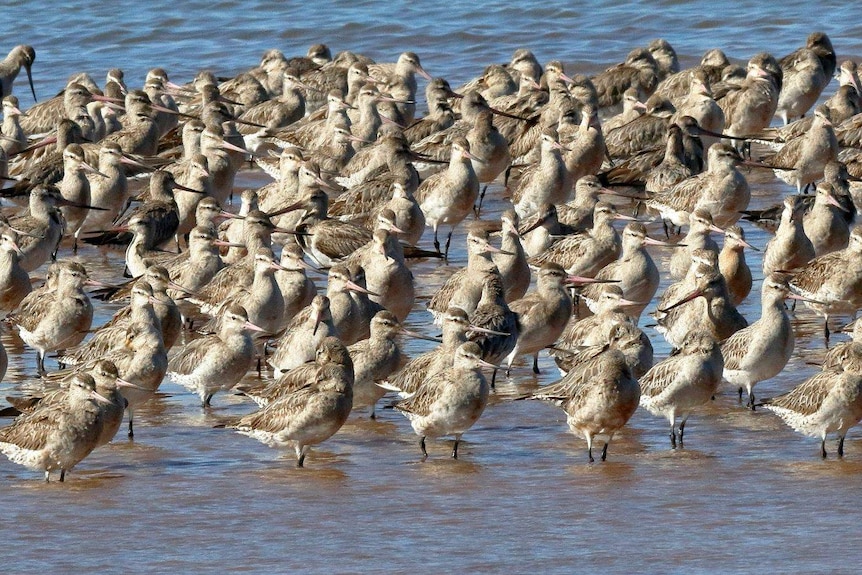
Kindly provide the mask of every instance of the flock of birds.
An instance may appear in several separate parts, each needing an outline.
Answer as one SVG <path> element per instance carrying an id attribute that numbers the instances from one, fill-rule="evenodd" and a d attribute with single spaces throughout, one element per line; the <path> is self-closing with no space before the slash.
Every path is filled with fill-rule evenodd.
<path id="1" fill-rule="evenodd" d="M 567 75 L 559 60 L 542 66 L 526 48 L 459 88 L 427 74 L 412 51 L 387 64 L 317 44 L 300 58 L 268 50 L 257 67 L 229 79 L 201 71 L 189 85 L 175 85 L 160 67 L 150 70 L 141 89 L 128 88 L 121 70 L 110 70 L 101 89 L 86 73 L 73 76 L 60 94 L 24 110 L 11 88 L 22 66 L 31 82 L 34 48 L 17 45 L 0 64 L 3 118 L 0 142 L 1 195 L 12 205 L 0 225 L 0 305 L 6 322 L 37 355 L 43 394 L 8 398 L 16 418 L 0 430 L 0 449 L 11 461 L 61 478 L 94 449 L 113 440 L 126 413 L 132 438 L 135 410 L 154 397 L 165 377 L 197 393 L 205 409 L 218 391 L 234 391 L 253 399 L 259 409 L 226 426 L 272 446 L 291 446 L 301 467 L 310 448 L 337 433 L 352 411 L 374 408 L 389 391 L 401 395 L 391 406 L 408 417 L 426 457 L 426 438 L 454 436 L 453 458 L 463 434 L 481 418 L 500 370 L 508 372 L 519 358 L 551 353 L 564 376 L 559 381 L 511 398 L 551 401 L 565 410 L 570 429 L 586 439 L 590 462 L 595 436 L 606 438 L 600 455 L 640 405 L 668 422 L 672 447 L 681 446 L 688 415 L 712 400 L 725 379 L 752 410 L 761 405 L 804 434 L 819 437 L 824 458 L 827 433 L 837 432 L 839 456 L 848 430 L 862 419 L 862 326 L 853 327 L 853 340 L 830 348 L 821 371 L 784 395 L 756 402 L 754 386 L 782 372 L 795 346 L 785 299 L 798 298 L 823 318 L 828 342 L 830 317 L 853 316 L 862 305 L 862 227 L 851 226 L 862 205 L 862 91 L 853 61 L 838 62 L 828 36 L 816 31 L 802 47 L 781 59 L 758 53 L 743 66 L 731 63 L 721 50 L 709 50 L 699 65 L 682 71 L 670 43 L 659 39 L 596 76 Z M 764 253 L 761 318 L 750 322 L 735 309 L 753 289 L 741 217 L 778 228 Z M 424 293 L 410 269 L 415 258 L 448 258 L 454 228 L 465 224 L 467 261 L 435 294 Z M 398 337 L 426 337 L 401 326 L 422 296 L 443 335 L 438 347 L 408 361 Z M 751 192 L 743 167 L 770 170 L 797 189 L 782 204 L 760 211 L 748 210 Z M 75 253 L 82 242 L 125 250 L 125 270 L 115 270 L 119 285 L 94 282 Z M 676 281 L 659 297 L 654 326 L 675 351 L 656 363 L 649 337 L 637 326 L 664 273 Z M 237 172 L 262 168 L 273 180 L 260 188 L 241 190 L 237 213 L 223 210 L 233 197 Z M 491 219 L 481 211 L 489 183 L 502 181 L 508 210 Z M 92 298 L 130 301 L 106 324 L 94 330 Z M 660 269 L 646 248 L 652 244 L 674 248 L 668 269 Z M 661 219 L 669 242 L 649 237 L 644 223 Z M 417 118 L 418 75 L 426 79 L 426 115 Z M 824 103 L 814 106 L 835 76 L 840 86 Z M 31 273 L 46 265 L 45 284 L 35 288 Z M 424 235 L 433 232 L 433 250 L 417 247 Z M 46 370 L 48 354 L 56 354 L 60 370 Z M 768 150 L 754 161 L 751 148 Z M 312 279 L 326 274 L 325 289 Z"/>

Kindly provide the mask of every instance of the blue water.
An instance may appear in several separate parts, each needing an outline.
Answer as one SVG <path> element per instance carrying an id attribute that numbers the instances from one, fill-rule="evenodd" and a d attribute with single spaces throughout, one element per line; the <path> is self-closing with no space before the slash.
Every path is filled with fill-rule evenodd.
<path id="1" fill-rule="evenodd" d="M 5 572 L 158 572 L 162 573 L 279 572 L 596 572 L 779 573 L 857 571 L 862 440 L 851 431 L 845 461 L 819 460 L 816 442 L 795 435 L 769 414 L 743 412 L 727 394 L 689 422 L 686 451 L 670 452 L 664 423 L 639 411 L 612 447 L 609 462 L 588 467 L 582 440 L 568 433 L 561 410 L 531 402 L 494 404 L 466 436 L 460 461 L 447 460 L 448 442 L 429 442 L 431 460 L 419 465 L 416 438 L 400 415 L 384 410 L 375 424 L 355 417 L 334 438 L 310 454 L 305 471 L 293 469 L 292 458 L 214 425 L 250 411 L 248 402 L 230 395 L 216 396 L 214 412 L 202 414 L 193 395 L 167 382 L 164 394 L 141 413 L 134 444 L 121 437 L 83 462 L 65 485 L 43 483 L 32 473 L 0 460 L 0 526 Z M 139 86 L 148 68 L 162 66 L 176 82 L 188 81 L 202 67 L 226 75 L 254 66 L 264 51 L 277 46 L 288 55 L 302 55 L 312 43 L 364 53 L 380 61 L 394 61 L 402 50 L 416 51 L 429 72 L 458 84 L 478 74 L 489 62 L 506 62 L 516 48 L 530 47 L 541 61 L 561 59 L 569 72 L 594 73 L 623 59 L 629 50 L 662 36 L 675 47 L 684 66 L 696 63 L 704 52 L 717 46 L 740 62 L 763 50 L 780 56 L 800 46 L 812 30 L 827 31 L 841 59 L 862 57 L 862 26 L 853 3 L 767 2 L 408 2 L 120 1 L 100 3 L 36 1 L 5 3 L 1 51 L 23 42 L 35 46 L 34 81 L 40 100 L 55 94 L 73 72 L 87 71 L 100 81 L 111 67 L 123 68 L 129 86 Z M 815 369 L 807 364 L 823 351 L 812 314 L 799 310 L 797 350 L 784 374 L 757 387 L 767 396 L 789 388 Z M 31 385 L 33 354 L 5 335 L 13 359 L 3 393 Z M 788 188 L 763 172 L 751 177 L 755 206 L 774 202 Z M 427 297 L 454 268 L 427 262 L 414 270 Z M 100 278 L 111 279 L 118 259 L 84 247 L 81 255 Z M 547 383 L 556 377 L 550 362 L 543 360 L 543 375 L 534 380 L 526 368 L 516 372 L 511 385 Z M 418 303 L 409 326 L 432 332 Z M 747 225 L 748 239 L 763 248 L 769 234 Z M 753 320 L 760 311 L 755 296 L 741 310 Z M 238 186 L 260 185 L 260 177 L 242 173 Z M 32 104 L 20 78 L 16 86 L 24 107 Z M 651 333 L 659 357 L 668 352 L 657 334 Z M 102 320 L 117 308 L 98 304 Z M 452 264 L 463 265 L 463 251 L 456 248 Z M 410 341 L 409 351 L 416 354 L 425 345 Z M 499 213 L 500 201 L 488 205 L 488 214 Z M 751 267 L 759 270 L 759 255 L 751 254 Z M 666 261 L 668 253 L 654 250 L 656 259 Z"/>

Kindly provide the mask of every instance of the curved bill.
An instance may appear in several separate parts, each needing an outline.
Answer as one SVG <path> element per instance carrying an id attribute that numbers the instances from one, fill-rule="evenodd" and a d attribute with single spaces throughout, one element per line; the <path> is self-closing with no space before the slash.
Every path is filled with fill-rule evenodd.
<path id="1" fill-rule="evenodd" d="M 108 399 L 94 390 L 90 390 L 90 397 L 95 400 L 102 403 L 110 405 L 114 403 Z"/>
<path id="2" fill-rule="evenodd" d="M 678 301 L 664 308 L 657 309 L 658 311 L 664 313 L 669 311 L 677 307 L 695 299 L 703 294 L 705 290 L 699 289 L 692 292 Z"/>
<path id="3" fill-rule="evenodd" d="M 467 331 L 489 335 L 495 335 L 504 337 L 508 337 L 512 334 L 505 332 L 497 331 L 470 324 Z"/>
<path id="4" fill-rule="evenodd" d="M 425 335 L 402 327 L 399 331 L 404 335 L 418 339 L 436 342 L 437 343 L 442 343 L 442 339 L 437 338 L 430 336 Z"/>
<path id="5" fill-rule="evenodd" d="M 373 296 L 379 296 L 379 294 L 371 291 L 366 288 L 360 286 L 351 280 L 349 280 L 344 284 L 349 290 Z"/>
<path id="6" fill-rule="evenodd" d="M 176 190 L 180 190 L 192 193 L 202 194 L 206 194 L 206 191 L 198 190 L 179 184 L 175 182 L 172 187 L 172 188 Z"/>
<path id="7" fill-rule="evenodd" d="M 136 389 L 141 391 L 145 391 L 155 393 L 154 391 L 148 388 L 140 386 L 136 384 L 126 380 L 117 377 L 116 383 L 118 387 L 123 388 Z"/>
<path id="8" fill-rule="evenodd" d="M 266 332 L 266 330 L 259 326 L 249 321 L 246 321 L 243 325 L 244 328 L 251 331 L 262 332 Z"/>
<path id="9" fill-rule="evenodd" d="M 644 243 L 647 245 L 661 246 L 666 247 L 673 247 L 677 248 L 682 247 L 688 247 L 687 244 L 680 243 L 676 244 L 654 239 L 647 236 L 644 239 Z"/>
<path id="10" fill-rule="evenodd" d="M 24 66 L 27 75 L 30 88 L 35 101 L 38 101 L 35 91 L 31 70 L 31 64 L 27 63 Z"/>

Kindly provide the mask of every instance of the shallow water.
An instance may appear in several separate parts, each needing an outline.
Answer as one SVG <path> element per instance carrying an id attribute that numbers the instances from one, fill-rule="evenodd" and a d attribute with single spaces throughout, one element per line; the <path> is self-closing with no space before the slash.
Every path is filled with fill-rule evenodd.
<path id="1" fill-rule="evenodd" d="M 7 572 L 114 572 L 128 566 L 137 572 L 455 572 L 725 572 L 855 572 L 852 549 L 861 542 L 857 526 L 862 449 L 859 430 L 849 433 L 845 460 L 819 459 L 817 441 L 797 436 L 770 413 L 743 411 L 730 390 L 689 421 L 685 450 L 670 451 L 665 423 L 640 409 L 611 446 L 608 462 L 588 465 L 583 441 L 568 433 L 563 412 L 543 403 L 494 401 L 465 439 L 459 461 L 448 459 L 451 441 L 429 441 L 430 459 L 420 464 L 417 441 L 406 420 L 393 410 L 379 410 L 376 423 L 355 414 L 338 434 L 310 454 L 305 469 L 294 469 L 293 454 L 274 451 L 251 439 L 213 426 L 252 411 L 251 403 L 235 395 L 216 395 L 213 411 L 202 413 L 196 396 L 166 381 L 160 397 L 141 410 L 134 444 L 122 437 L 88 457 L 64 483 L 43 483 L 38 475 L 0 460 L 0 506 L 6 513 L 1 528 Z M 530 46 L 541 60 L 561 59 L 569 72 L 593 73 L 622 59 L 629 50 L 661 35 L 673 43 L 684 66 L 695 63 L 708 48 L 721 47 L 739 61 L 766 49 L 779 57 L 801 45 L 809 32 L 820 28 L 829 34 L 841 58 L 862 56 L 862 35 L 854 6 L 792 2 L 782 5 L 740 1 L 712 14 L 707 2 L 643 2 L 634 7 L 604 3 L 545 3 L 331 2 L 277 4 L 260 1 L 122 2 L 83 8 L 72 2 L 59 6 L 39 0 L 3 8 L 7 21 L 16 23 L 2 44 L 30 43 L 37 49 L 34 78 L 40 99 L 58 92 L 70 74 L 84 69 L 100 79 L 110 67 L 122 67 L 130 86 L 138 85 L 149 67 L 162 66 L 180 83 L 204 67 L 226 75 L 254 65 L 263 51 L 274 46 L 293 56 L 317 41 L 392 62 L 402 50 L 416 50 L 428 71 L 456 85 L 479 73 L 487 63 L 506 61 L 517 47 Z M 781 376 L 757 385 L 758 396 L 766 397 L 788 389 L 812 373 L 823 350 L 819 321 L 801 306 L 796 313 L 797 348 Z M 434 334 L 423 303 L 464 259 L 463 233 L 456 233 L 451 266 L 422 261 L 414 269 L 421 295 L 409 326 Z M 11 364 L 0 393 L 22 393 L 35 388 L 35 355 L 13 334 L 3 333 Z M 501 392 L 524 390 L 556 380 L 553 362 L 543 357 L 539 378 L 522 365 L 499 388 Z M 121 254 L 87 247 L 78 256 L 99 279 L 117 280 Z M 771 204 L 790 188 L 763 172 L 750 174 L 754 208 Z M 504 208 L 496 185 L 483 217 L 494 217 Z M 745 223 L 748 241 L 763 248 L 769 234 Z M 755 294 L 741 308 L 750 321 L 759 317 L 759 301 Z M 659 360 L 669 352 L 660 335 L 648 329 Z M 238 188 L 262 184 L 259 174 L 240 174 Z M 99 303 L 96 325 L 118 307 Z M 32 104 L 20 79 L 15 86 L 24 106 Z M 760 253 L 748 253 L 751 269 L 760 270 Z M 423 342 L 405 342 L 413 355 L 426 349 Z M 652 248 L 654 258 L 667 262 L 669 251 Z"/>

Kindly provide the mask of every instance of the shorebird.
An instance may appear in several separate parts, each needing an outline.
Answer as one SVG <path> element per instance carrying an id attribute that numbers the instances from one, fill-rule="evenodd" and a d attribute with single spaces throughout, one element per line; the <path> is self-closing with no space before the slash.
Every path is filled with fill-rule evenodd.
<path id="1" fill-rule="evenodd" d="M 677 438 L 682 448 L 684 428 L 691 411 L 709 402 L 714 395 L 720 383 L 724 366 L 724 362 L 719 345 L 710 334 L 700 331 L 692 331 L 686 337 L 681 347 L 680 354 L 671 356 L 654 366 L 638 380 L 641 387 L 641 405 L 654 415 L 666 417 L 671 426 L 670 435 L 672 448 L 677 448 Z M 676 426 L 676 417 L 681 418 L 677 433 Z"/>
<path id="2" fill-rule="evenodd" d="M 353 385 L 342 371 L 333 366 L 325 366 L 320 368 L 313 383 L 277 399 L 259 411 L 246 416 L 231 427 L 240 433 L 254 438 L 271 447 L 293 445 L 297 456 L 297 467 L 303 467 L 305 458 L 310 446 L 321 443 L 336 433 L 348 418 L 353 402 Z"/>
<path id="3" fill-rule="evenodd" d="M 698 208 L 703 208 L 711 214 L 714 224 L 720 228 L 735 224 L 741 215 L 740 211 L 747 208 L 751 195 L 750 189 L 746 178 L 738 169 L 738 165 L 742 162 L 742 158 L 734 148 L 726 144 L 718 143 L 711 147 L 708 154 L 709 159 L 707 171 L 682 181 L 666 192 L 658 193 L 646 202 L 647 206 L 659 212 L 660 216 L 663 220 L 679 227 L 688 223 L 688 215 Z"/>
<path id="4" fill-rule="evenodd" d="M 851 331 L 852 341 L 840 342 L 827 351 L 824 357 L 822 367 L 824 371 L 828 369 L 850 371 L 856 373 L 862 373 L 862 321 L 856 320 L 845 326 L 842 331 L 846 332 Z"/>
<path id="5" fill-rule="evenodd" d="M 90 191 L 88 204 L 103 209 L 99 210 L 89 210 L 80 228 L 80 233 L 85 233 L 92 230 L 103 230 L 111 225 L 129 201 L 128 183 L 125 171 L 124 165 L 134 166 L 144 168 L 143 164 L 125 157 L 119 145 L 114 142 L 104 142 L 99 153 L 98 173 L 88 177 Z"/>
<path id="6" fill-rule="evenodd" d="M 8 313 L 16 308 L 20 303 L 32 290 L 28 273 L 20 266 L 21 249 L 17 244 L 18 234 L 12 230 L 7 228 L 0 235 L 0 312 Z"/>
<path id="7" fill-rule="evenodd" d="M 279 377 L 286 372 L 314 359 L 317 349 L 326 337 L 338 335 L 333 321 L 329 297 L 317 294 L 308 306 L 294 316 L 284 333 L 276 342 L 276 352 L 269 358 L 268 363 L 273 367 L 275 376 Z"/>
<path id="8" fill-rule="evenodd" d="M 725 135 L 742 137 L 755 134 L 768 126 L 777 109 L 781 84 L 782 70 L 775 58 L 766 53 L 760 53 L 751 58 L 747 65 L 747 72 L 745 80 L 717 98 L 725 116 Z"/>
<path id="9" fill-rule="evenodd" d="M 808 36 L 805 46 L 784 57 L 779 61 L 783 74 L 781 89 L 776 112 L 786 126 L 791 118 L 802 117 L 815 103 L 824 89 L 832 79 L 837 63 L 835 52 L 829 37 L 823 32 L 814 32 Z"/>
<path id="10" fill-rule="evenodd" d="M 83 289 L 88 280 L 87 272 L 81 264 L 70 261 L 63 261 L 59 266 L 55 290 L 46 294 L 39 298 L 25 299 L 19 307 L 10 317 L 17 326 L 22 339 L 27 345 L 36 349 L 38 354 L 38 370 L 40 375 L 45 373 L 44 359 L 47 352 L 74 346 L 81 342 L 90 328 L 93 316 L 93 306 Z"/>
<path id="11" fill-rule="evenodd" d="M 531 263 L 537 266 L 549 261 L 561 264 L 570 274 L 588 277 L 592 277 L 618 257 L 621 251 L 621 240 L 619 234 L 612 225 L 612 221 L 616 219 L 633 220 L 634 218 L 617 213 L 611 205 L 604 202 L 600 202 L 595 205 L 593 227 L 588 233 L 565 237 L 531 259 Z"/>
<path id="12" fill-rule="evenodd" d="M 639 88 L 647 98 L 657 89 L 659 69 L 655 59 L 647 49 L 637 48 L 629 52 L 624 62 L 611 67 L 591 79 L 598 93 L 598 102 L 600 107 L 609 107 L 618 104 L 621 100 L 625 90 L 632 86 Z"/>
<path id="13" fill-rule="evenodd" d="M 495 364 L 507 357 L 515 348 L 519 334 L 517 314 L 509 308 L 505 300 L 504 290 L 498 273 L 492 272 L 486 273 L 482 281 L 483 286 L 481 298 L 474 312 L 470 314 L 471 323 L 485 330 L 481 332 L 474 331 L 468 335 L 468 339 L 479 343 L 483 354 L 483 358 Z M 492 386 L 496 379 L 492 376 Z"/>
<path id="14" fill-rule="evenodd" d="M 373 64 L 368 66 L 368 75 L 382 85 L 384 91 L 400 102 L 396 106 L 400 117 L 394 119 L 405 125 L 412 124 L 415 113 L 415 105 L 417 86 L 415 75 L 418 74 L 430 82 L 432 78 L 422 67 L 418 55 L 412 52 L 403 52 L 396 63 Z"/>
<path id="15" fill-rule="evenodd" d="M 466 139 L 460 138 L 453 141 L 451 159 L 448 169 L 428 177 L 420 186 L 415 194 L 427 221 L 434 231 L 434 248 L 447 259 L 453 229 L 471 212 L 479 194 L 479 182 L 470 160 L 476 159 L 470 152 Z M 447 238 L 445 251 L 441 252 L 438 237 L 438 228 L 442 225 L 447 225 L 451 228 Z"/>
<path id="16" fill-rule="evenodd" d="M 670 286 L 662 297 L 655 315 L 658 321 L 657 329 L 674 348 L 679 348 L 688 332 L 694 329 L 708 332 L 716 341 L 721 341 L 748 326 L 748 322 L 733 305 L 724 279 L 717 268 L 715 255 L 709 252 L 697 251 L 693 257 L 692 269 L 684 280 Z M 696 298 L 703 297 L 703 303 Z M 684 306 L 688 302 L 695 302 Z"/>
<path id="17" fill-rule="evenodd" d="M 715 83 L 722 79 L 722 72 L 730 63 L 723 51 L 719 49 L 710 49 L 703 56 L 698 65 L 674 73 L 661 80 L 656 89 L 656 93 L 677 102 L 686 96 L 689 92 L 689 86 L 692 75 L 699 72 L 705 73 L 710 83 Z"/>
<path id="18" fill-rule="evenodd" d="M 767 409 L 774 412 L 796 431 L 808 436 L 821 438 L 821 457 L 827 458 L 826 444 L 827 433 L 836 432 L 838 437 L 837 455 L 841 458 L 844 454 L 844 441 L 847 431 L 862 419 L 862 373 L 843 370 L 826 370 L 813 375 L 788 393 L 763 401 L 762 405 Z"/>
<path id="19" fill-rule="evenodd" d="M 764 274 L 768 275 L 776 271 L 797 269 L 805 265 L 815 257 L 815 252 L 813 244 L 804 231 L 803 217 L 807 205 L 800 196 L 789 196 L 784 199 L 780 223 L 774 237 L 767 243 L 763 259 L 763 266 Z"/>
<path id="20" fill-rule="evenodd" d="M 198 394 L 203 407 L 209 407 L 213 395 L 220 390 L 229 390 L 248 372 L 254 357 L 254 347 L 248 331 L 263 331 L 263 329 L 249 322 L 246 311 L 241 306 L 231 306 L 225 310 L 220 333 L 200 337 L 186 344 L 177 355 L 170 359 L 167 375 L 174 381 Z"/>
<path id="21" fill-rule="evenodd" d="M 755 404 L 753 389 L 756 383 L 771 378 L 780 373 L 789 359 L 795 344 L 795 336 L 784 303 L 784 298 L 807 299 L 789 292 L 787 281 L 773 273 L 764 280 L 761 295 L 762 308 L 761 317 L 751 325 L 737 332 L 722 343 L 721 350 L 725 360 L 724 377 L 730 383 L 739 387 L 740 403 L 744 387 L 748 395 L 748 407 L 754 410 Z"/>
<path id="22" fill-rule="evenodd" d="M 517 315 L 517 329 L 518 335 L 515 346 L 505 360 L 509 371 L 513 362 L 519 355 L 533 355 L 533 373 L 539 373 L 538 362 L 538 355 L 541 350 L 554 343 L 562 333 L 572 314 L 572 300 L 565 285 L 567 274 L 559 264 L 547 263 L 542 266 L 537 274 L 537 287 L 536 291 L 512 302 L 509 309 Z"/>
<path id="23" fill-rule="evenodd" d="M 401 368 L 406 362 L 406 358 L 395 338 L 400 334 L 437 341 L 412 331 L 404 329 L 393 314 L 384 310 L 377 313 L 371 321 L 369 338 L 356 343 L 348 347 L 354 367 L 354 393 L 353 404 L 354 408 L 371 406 L 371 418 L 375 419 L 375 406 L 378 400 L 382 398 L 387 390 L 376 383 L 384 380 Z"/>
<path id="24" fill-rule="evenodd" d="M 304 262 L 302 249 L 297 244 L 289 244 L 283 247 L 280 259 L 280 264 L 283 269 L 276 271 L 275 278 L 284 301 L 284 317 L 288 322 L 302 310 L 310 304 L 317 292 L 315 284 L 312 279 L 307 276 L 306 270 L 316 271 L 314 267 Z"/>
<path id="25" fill-rule="evenodd" d="M 226 317 L 222 312 L 231 308 L 240 307 L 246 311 L 248 321 L 261 328 L 264 332 L 272 334 L 279 333 L 285 326 L 284 316 L 285 306 L 284 299 L 275 277 L 275 272 L 283 269 L 281 265 L 273 259 L 272 249 L 262 246 L 252 256 L 254 260 L 254 274 L 252 282 L 249 286 L 238 286 L 230 293 L 214 308 L 208 312 L 215 316 L 212 321 L 203 327 L 203 331 L 218 332 Z"/>
<path id="26" fill-rule="evenodd" d="M 395 408 L 403 413 L 410 421 L 415 433 L 420 436 L 420 447 L 424 460 L 428 456 L 425 443 L 427 437 L 434 438 L 449 435 L 455 435 L 452 457 L 457 459 L 459 443 L 463 434 L 474 425 L 483 412 L 488 400 L 490 389 L 486 378 L 480 371 L 481 367 L 496 367 L 482 359 L 482 351 L 476 342 L 467 342 L 459 346 L 455 351 L 454 366 L 438 373 L 422 384 L 412 396 L 395 404 Z"/>
<path id="27" fill-rule="evenodd" d="M 542 388 L 529 398 L 551 402 L 564 409 L 567 415 L 567 423 L 571 431 L 582 435 L 587 442 L 589 462 L 594 462 L 592 451 L 594 437 L 598 435 L 608 435 L 601 456 L 602 461 L 606 460 L 608 447 L 614 436 L 628 421 L 637 409 L 641 393 L 637 380 L 632 375 L 622 352 L 613 346 L 622 333 L 618 325 L 613 332 L 611 345 L 606 345 L 593 352 L 592 357 L 585 359 L 558 381 Z"/>
<path id="28" fill-rule="evenodd" d="M 501 232 L 501 250 L 491 254 L 492 260 L 497 267 L 505 289 L 505 299 L 509 303 L 524 296 L 528 289 L 531 281 L 531 271 L 518 229 L 519 219 L 514 209 L 506 209 L 500 217 L 502 227 Z"/>
<path id="29" fill-rule="evenodd" d="M 814 112 L 814 120 L 809 130 L 801 136 L 790 141 L 773 155 L 761 158 L 761 162 L 767 166 L 772 167 L 777 177 L 789 184 L 795 184 L 799 194 L 815 181 L 822 179 L 825 166 L 828 162 L 837 160 L 839 148 L 838 141 L 833 128 L 828 108 L 820 104 Z"/>
<path id="30" fill-rule="evenodd" d="M 346 258 L 357 250 L 371 241 L 373 235 L 369 230 L 351 223 L 342 221 L 329 217 L 328 212 L 329 201 L 327 194 L 318 188 L 306 200 L 306 207 L 305 212 L 296 228 L 297 234 L 297 241 L 306 253 L 321 267 L 330 267 L 336 262 Z"/>
<path id="31" fill-rule="evenodd" d="M 602 125 L 604 131 L 608 133 L 615 129 L 625 125 L 631 122 L 642 115 L 646 110 L 644 103 L 639 100 L 638 88 L 632 85 L 624 92 L 622 100 L 622 112 L 604 121 Z"/>
<path id="32" fill-rule="evenodd" d="M 657 95 L 653 95 L 645 103 L 645 113 L 629 123 L 621 126 L 605 134 L 605 142 L 607 149 L 607 155 L 612 158 L 621 159 L 629 158 L 645 149 L 661 145 L 676 109 L 670 101 Z"/>
<path id="33" fill-rule="evenodd" d="M 393 313 L 402 322 L 412 310 L 415 297 L 415 289 L 413 275 L 405 262 L 403 250 L 395 235 L 385 228 L 379 228 L 373 232 L 372 241 L 356 254 L 355 260 L 365 271 L 367 289 L 377 295 L 371 295 L 370 299 Z"/>
<path id="34" fill-rule="evenodd" d="M 452 366 L 455 350 L 463 343 L 467 342 L 467 334 L 470 329 L 476 329 L 470 323 L 467 313 L 456 307 L 449 307 L 442 316 L 442 344 L 438 347 L 426 352 L 410 361 L 380 385 L 386 389 L 397 391 L 403 397 L 408 397 L 414 393 L 424 381 L 435 374 Z"/>
<path id="35" fill-rule="evenodd" d="M 730 295 L 730 300 L 733 306 L 739 306 L 751 291 L 753 279 L 751 271 L 745 259 L 744 248 L 757 249 L 746 241 L 743 229 L 737 225 L 726 228 L 724 236 L 724 243 L 718 259 L 719 271 L 724 278 Z"/>
<path id="36" fill-rule="evenodd" d="M 0 63 L 0 98 L 4 98 L 12 93 L 13 87 L 13 83 L 17 76 L 22 66 L 23 66 L 27 75 L 30 87 L 35 101 L 37 100 L 33 83 L 31 71 L 32 64 L 35 60 L 35 51 L 30 45 L 19 45 L 14 47 L 4 59 Z"/>
<path id="37" fill-rule="evenodd" d="M 18 107 L 19 102 L 17 96 L 11 95 L 2 98 L 2 106 L 3 120 L 0 129 L 2 136 L 0 139 L 0 147 L 9 155 L 15 154 L 28 146 L 28 142 L 26 134 L 20 124 L 21 111 Z"/>
<path id="38" fill-rule="evenodd" d="M 118 311 L 107 323 L 95 330 L 92 338 L 83 343 L 68 347 L 59 359 L 60 363 L 64 365 L 79 365 L 102 357 L 111 352 L 115 348 L 126 345 L 128 334 L 137 329 L 151 329 L 159 331 L 161 326 L 153 307 L 156 302 L 151 285 L 143 280 L 135 283 L 131 291 L 131 301 L 129 306 Z"/>
<path id="39" fill-rule="evenodd" d="M 44 471 L 47 482 L 52 471 L 60 470 L 60 482 L 64 481 L 66 472 L 70 471 L 96 447 L 101 431 L 99 423 L 102 415 L 102 404 L 109 404 L 110 400 L 96 393 L 94 378 L 85 372 L 74 375 L 69 384 L 69 392 L 60 400 L 21 415 L 11 424 L 0 430 L 0 449 L 11 461 L 36 471 Z"/>
<path id="40" fill-rule="evenodd" d="M 516 211 L 521 218 L 534 215 L 540 206 L 544 204 L 559 204 L 564 203 L 570 199 L 572 182 L 561 153 L 565 148 L 559 143 L 556 128 L 546 128 L 541 135 L 540 144 L 541 153 L 539 162 L 526 170 L 521 175 L 517 187 L 513 193 L 512 200 Z"/>
<path id="41" fill-rule="evenodd" d="M 439 325 L 443 314 L 452 306 L 462 309 L 469 314 L 473 313 L 481 297 L 483 287 L 482 280 L 488 271 L 499 271 L 492 259 L 492 255 L 500 250 L 489 244 L 487 230 L 476 223 L 469 228 L 466 241 L 467 261 L 467 266 L 453 273 L 431 298 L 427 305 L 428 310 L 434 317 L 434 323 Z"/>
<path id="42" fill-rule="evenodd" d="M 862 306 L 862 241 L 862 227 L 857 226 L 851 232 L 848 246 L 845 249 L 823 255 L 812 260 L 796 273 L 790 283 L 792 288 L 810 301 L 805 301 L 805 305 L 824 318 L 824 334 L 828 342 L 829 335 L 828 316 L 844 313 L 855 314 Z"/>
<path id="43" fill-rule="evenodd" d="M 653 239 L 646 235 L 646 227 L 641 222 L 630 222 L 622 233 L 622 251 L 619 258 L 601 269 L 595 276 L 596 280 L 616 281 L 621 288 L 626 299 L 640 303 L 629 307 L 628 311 L 634 318 L 638 318 L 656 293 L 659 283 L 659 271 L 654 261 L 645 248 L 647 245 L 684 247 L 684 244 L 673 244 Z M 598 284 L 584 288 L 582 295 L 591 311 L 595 310 L 599 293 Z"/>
<path id="44" fill-rule="evenodd" d="M 670 261 L 670 274 L 672 279 L 683 279 L 691 265 L 691 252 L 695 249 L 706 249 L 718 253 L 719 249 L 717 244 L 710 236 L 710 232 L 725 233 L 722 229 L 714 225 L 710 213 L 700 207 L 689 216 L 689 231 L 681 241 L 687 247 L 674 252 Z"/>
<path id="45" fill-rule="evenodd" d="M 844 216 L 846 209 L 836 198 L 830 183 L 822 182 L 817 185 L 814 205 L 803 217 L 803 229 L 806 236 L 811 240 L 816 257 L 824 254 L 843 249 L 848 245 L 850 231 L 848 223 Z"/>

